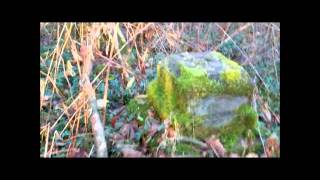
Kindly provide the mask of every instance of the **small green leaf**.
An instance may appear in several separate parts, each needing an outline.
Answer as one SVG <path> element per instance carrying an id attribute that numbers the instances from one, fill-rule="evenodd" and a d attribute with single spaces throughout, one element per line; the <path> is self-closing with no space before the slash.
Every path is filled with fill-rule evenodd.
<path id="1" fill-rule="evenodd" d="M 139 114 L 137 119 L 141 122 L 145 121 L 144 120 L 140 115 L 141 114 Z"/>
<path id="2" fill-rule="evenodd" d="M 109 80 L 115 80 L 115 76 L 112 74 L 109 75 Z"/>

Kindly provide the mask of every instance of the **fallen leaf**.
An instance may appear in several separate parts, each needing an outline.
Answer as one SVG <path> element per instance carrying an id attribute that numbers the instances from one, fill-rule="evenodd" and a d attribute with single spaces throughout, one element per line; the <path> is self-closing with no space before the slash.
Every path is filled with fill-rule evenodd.
<path id="1" fill-rule="evenodd" d="M 280 155 L 280 147 L 278 139 L 279 138 L 275 135 L 277 134 L 272 134 L 266 141 L 265 145 L 266 151 L 265 149 L 267 157 L 279 157 Z"/>
<path id="2" fill-rule="evenodd" d="M 131 124 L 124 124 L 121 128 L 119 132 L 121 132 L 119 133 L 125 137 L 132 139 L 134 138 L 134 132 L 133 128 Z"/>
<path id="3" fill-rule="evenodd" d="M 209 146 L 215 153 L 218 157 L 225 157 L 225 150 L 219 139 L 216 138 L 215 135 L 212 135 L 206 142 Z"/>
<path id="4" fill-rule="evenodd" d="M 268 123 L 270 123 L 272 119 L 271 113 L 270 112 L 269 107 L 267 102 L 263 102 L 263 105 L 261 106 L 261 110 L 264 120 Z"/>
<path id="5" fill-rule="evenodd" d="M 129 134 L 129 130 L 130 126 L 129 124 L 124 124 L 121 128 L 119 132 L 122 136 L 127 136 Z"/>
<path id="6" fill-rule="evenodd" d="M 116 142 L 123 141 L 124 140 L 124 136 L 123 136 L 120 134 L 117 133 L 113 135 L 111 139 L 113 143 L 114 142 L 115 143 Z"/>
<path id="7" fill-rule="evenodd" d="M 171 127 L 169 127 L 167 131 L 168 131 L 167 137 L 170 138 L 175 138 L 176 136 L 176 131 Z"/>
<path id="8" fill-rule="evenodd" d="M 86 151 L 83 149 L 74 148 L 70 149 L 70 150 L 67 157 L 72 158 L 81 158 L 88 157 L 88 155 Z"/>
<path id="9" fill-rule="evenodd" d="M 42 107 L 46 107 L 50 102 L 50 100 L 51 96 L 47 95 L 44 95 L 42 98 L 43 102 L 42 103 Z"/>
<path id="10" fill-rule="evenodd" d="M 119 119 L 121 114 L 125 108 L 125 106 L 121 106 L 121 107 L 115 110 L 115 112 L 117 112 L 115 116 L 111 119 L 111 125 L 114 129 L 115 127 L 116 121 Z"/>
<path id="11" fill-rule="evenodd" d="M 280 116 L 274 113 L 272 113 L 274 118 L 274 121 L 279 124 L 280 124 Z"/>
<path id="12" fill-rule="evenodd" d="M 115 124 L 118 119 L 120 118 L 120 114 L 115 116 L 111 119 L 111 125 L 114 129 L 115 128 Z"/>
<path id="13" fill-rule="evenodd" d="M 133 85 L 135 79 L 136 78 L 132 77 L 127 84 L 126 89 L 127 91 L 130 87 L 131 89 L 132 84 Z"/>
<path id="14" fill-rule="evenodd" d="M 151 30 L 149 30 L 145 32 L 144 37 L 146 38 L 147 42 L 151 41 L 152 37 L 153 37 L 155 32 Z"/>
<path id="15" fill-rule="evenodd" d="M 130 123 L 130 124 L 133 128 L 135 131 L 139 129 L 138 125 L 139 127 L 139 125 L 138 121 L 134 120 L 133 119 Z"/>
<path id="16" fill-rule="evenodd" d="M 141 157 L 143 156 L 142 152 L 135 150 L 131 148 L 126 148 L 122 149 L 123 158 L 124 157 Z"/>

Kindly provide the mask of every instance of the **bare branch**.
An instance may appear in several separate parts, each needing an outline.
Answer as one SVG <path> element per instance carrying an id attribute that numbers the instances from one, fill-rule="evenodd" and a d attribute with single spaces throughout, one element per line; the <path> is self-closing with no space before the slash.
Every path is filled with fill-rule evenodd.
<path id="1" fill-rule="evenodd" d="M 98 112 L 96 99 L 95 92 L 90 82 L 89 76 L 91 72 L 92 68 L 92 60 L 89 55 L 89 52 L 90 48 L 89 48 L 83 44 L 83 47 L 81 48 L 84 53 L 83 54 L 83 58 L 84 62 L 83 67 L 82 73 L 83 71 L 83 75 L 82 84 L 83 82 L 82 91 L 84 92 L 85 96 L 89 101 L 89 104 L 92 111 L 90 118 L 93 134 L 94 134 L 97 157 L 108 157 L 108 154 L 107 145 L 104 133 L 103 125 Z"/>

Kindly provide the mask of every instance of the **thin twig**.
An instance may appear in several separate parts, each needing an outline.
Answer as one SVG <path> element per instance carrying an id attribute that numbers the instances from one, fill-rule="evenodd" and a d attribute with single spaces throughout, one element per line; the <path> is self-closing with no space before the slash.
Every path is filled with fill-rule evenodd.
<path id="1" fill-rule="evenodd" d="M 89 157 L 92 155 L 94 147 L 94 145 L 93 145 L 88 156 Z"/>
<path id="2" fill-rule="evenodd" d="M 48 124 L 47 132 L 46 141 L 45 148 L 44 157 L 46 158 L 47 157 L 48 143 L 50 131 L 50 124 Z"/>
<path id="3" fill-rule="evenodd" d="M 196 139 L 189 137 L 182 136 L 178 136 L 176 140 L 179 142 L 185 142 L 192 143 L 201 147 L 202 148 L 206 148 L 208 147 L 207 144 L 204 143 Z"/>
<path id="4" fill-rule="evenodd" d="M 48 157 L 51 157 L 52 152 L 55 142 L 56 133 L 55 132 L 53 138 L 51 142 L 53 142 L 51 144 L 51 148 L 50 148 Z"/>
<path id="5" fill-rule="evenodd" d="M 252 24 L 250 23 L 245 24 L 244 26 L 242 26 L 238 29 L 225 39 L 223 37 L 223 40 L 219 45 L 214 48 L 214 50 L 216 50 L 220 48 L 221 46 L 227 42 L 232 38 L 237 35 L 241 32 L 247 28 Z M 225 33 L 224 36 L 226 35 Z"/>
<path id="6" fill-rule="evenodd" d="M 102 121 L 103 127 L 105 126 L 106 116 L 107 99 L 108 95 L 108 88 L 109 76 L 110 66 L 108 66 L 107 71 L 106 77 L 105 80 L 105 85 L 103 99 L 103 104 L 104 106 L 102 114 Z"/>

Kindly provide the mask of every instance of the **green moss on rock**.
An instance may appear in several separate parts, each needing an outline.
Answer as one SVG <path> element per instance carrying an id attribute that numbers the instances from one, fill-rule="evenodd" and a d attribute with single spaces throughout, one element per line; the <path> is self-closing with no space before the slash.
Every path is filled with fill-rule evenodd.
<path id="1" fill-rule="evenodd" d="M 226 57 L 222 54 L 218 52 L 213 52 L 213 56 L 215 57 L 223 63 L 228 65 L 228 67 L 221 73 L 220 77 L 224 84 L 224 92 L 233 95 L 244 95 L 249 96 L 253 90 L 253 87 L 249 79 L 249 75 L 245 72 L 244 71 L 239 64 Z"/>
<path id="2" fill-rule="evenodd" d="M 176 97 L 175 92 L 173 89 L 173 79 L 169 72 L 163 69 L 161 69 L 158 73 L 158 77 L 156 78 L 160 80 L 158 81 L 153 81 L 149 84 L 147 92 L 147 94 L 151 104 L 153 105 L 161 119 L 165 119 L 169 117 L 170 113 L 173 109 L 175 104 L 175 99 Z"/>
<path id="3" fill-rule="evenodd" d="M 258 117 L 257 113 L 256 113 L 250 105 L 246 104 L 244 104 L 239 107 L 236 113 L 235 119 L 229 124 L 219 129 L 219 137 L 226 148 L 227 150 L 232 151 L 232 149 L 236 143 L 238 143 L 240 137 L 244 137 L 247 135 L 248 131 L 255 131 L 255 129 Z"/>

